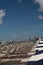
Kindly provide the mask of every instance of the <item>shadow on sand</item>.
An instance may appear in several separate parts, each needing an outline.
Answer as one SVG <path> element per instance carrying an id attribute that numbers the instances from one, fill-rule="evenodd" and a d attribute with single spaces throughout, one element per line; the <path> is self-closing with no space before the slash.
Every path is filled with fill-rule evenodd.
<path id="1" fill-rule="evenodd" d="M 33 55 L 38 55 L 43 53 L 43 50 L 37 52 Z"/>
<path id="2" fill-rule="evenodd" d="M 43 59 L 42 59 L 38 61 L 30 61 L 25 64 L 27 65 L 43 65 Z"/>
<path id="3" fill-rule="evenodd" d="M 43 48 L 43 46 L 38 46 L 35 48 Z"/>

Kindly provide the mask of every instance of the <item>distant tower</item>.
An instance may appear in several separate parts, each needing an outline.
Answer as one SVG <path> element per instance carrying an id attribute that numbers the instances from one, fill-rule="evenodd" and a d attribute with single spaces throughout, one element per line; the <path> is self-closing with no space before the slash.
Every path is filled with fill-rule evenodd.
<path id="1" fill-rule="evenodd" d="M 29 40 L 30 42 L 30 38 L 29 36 Z"/>
<path id="2" fill-rule="evenodd" d="M 41 38 L 39 36 L 39 41 L 41 41 Z"/>

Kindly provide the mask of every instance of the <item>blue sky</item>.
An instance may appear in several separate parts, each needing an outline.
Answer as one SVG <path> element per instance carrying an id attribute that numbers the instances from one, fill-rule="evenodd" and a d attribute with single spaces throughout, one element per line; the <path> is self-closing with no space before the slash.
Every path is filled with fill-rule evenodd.
<path id="1" fill-rule="evenodd" d="M 28 39 L 29 36 L 43 36 L 43 1 L 41 0 L 42 1 L 38 0 L 0 0 L 0 40 L 18 40 L 16 39 L 23 40 L 25 37 L 26 34 Z"/>

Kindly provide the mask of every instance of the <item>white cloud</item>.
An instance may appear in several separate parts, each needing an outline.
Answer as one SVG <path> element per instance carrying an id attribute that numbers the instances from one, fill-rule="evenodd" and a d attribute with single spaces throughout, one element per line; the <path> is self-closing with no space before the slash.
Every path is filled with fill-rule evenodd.
<path id="1" fill-rule="evenodd" d="M 38 18 L 42 20 L 43 20 L 43 16 L 41 15 L 39 15 Z"/>
<path id="2" fill-rule="evenodd" d="M 3 17 L 6 15 L 5 10 L 0 10 L 0 24 L 4 23 L 3 22 Z"/>
<path id="3" fill-rule="evenodd" d="M 33 0 L 35 4 L 36 2 L 39 6 L 38 10 L 39 12 L 43 12 L 43 0 Z M 43 16 L 41 15 L 39 15 L 38 18 L 42 20 L 43 20 Z"/>
<path id="4" fill-rule="evenodd" d="M 39 5 L 39 9 L 37 10 L 42 11 L 43 11 L 43 0 L 34 0 L 34 3 L 38 3 Z"/>
<path id="5" fill-rule="evenodd" d="M 23 2 L 21 1 L 23 0 L 18 0 L 19 3 Z"/>

